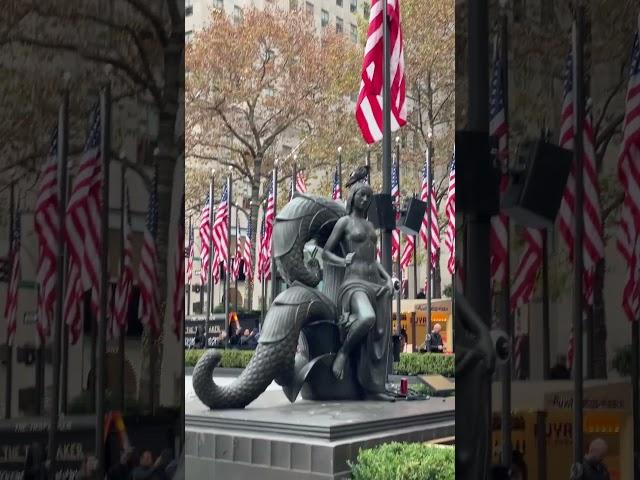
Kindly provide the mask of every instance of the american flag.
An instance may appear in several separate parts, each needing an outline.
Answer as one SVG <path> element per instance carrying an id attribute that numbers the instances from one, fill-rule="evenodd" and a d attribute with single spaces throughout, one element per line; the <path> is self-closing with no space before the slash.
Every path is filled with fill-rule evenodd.
<path id="1" fill-rule="evenodd" d="M 144 232 L 144 238 L 141 253 L 139 283 L 140 292 L 139 309 L 139 315 L 141 323 L 147 327 L 154 336 L 160 334 L 160 317 L 159 300 L 157 296 L 159 281 L 157 267 L 158 262 L 156 241 L 158 222 L 158 194 L 157 171 L 154 174 L 152 188 L 150 193 L 147 220 Z"/>
<path id="2" fill-rule="evenodd" d="M 445 244 L 449 252 L 448 267 L 449 272 L 454 275 L 456 268 L 455 243 L 456 239 L 455 214 L 455 154 L 453 156 L 449 173 L 449 177 L 448 196 L 445 211 L 447 219 L 447 229 L 445 235 Z"/>
<path id="3" fill-rule="evenodd" d="M 406 241 L 404 250 L 401 259 L 401 268 L 406 269 L 411 263 L 413 258 L 413 254 L 415 247 L 415 237 L 412 235 L 406 235 Z"/>
<path id="4" fill-rule="evenodd" d="M 400 213 L 398 208 L 400 200 L 399 181 L 398 175 L 399 175 L 397 159 L 394 154 L 394 158 L 392 163 L 391 182 L 391 195 L 396 206 L 396 223 L 399 219 Z M 400 254 L 400 230 L 396 227 L 392 233 L 392 237 L 391 254 L 392 258 Z"/>
<path id="5" fill-rule="evenodd" d="M 18 209 L 15 213 L 16 217 L 12 226 L 12 234 L 10 250 L 11 269 L 9 286 L 8 287 L 4 315 L 7 325 L 7 344 L 11 346 L 14 344 L 17 322 L 18 297 L 20 278 L 21 280 L 20 269 L 21 224 L 20 213 Z"/>
<path id="6" fill-rule="evenodd" d="M 264 281 L 271 278 L 271 251 L 272 247 L 271 242 L 275 217 L 274 190 L 275 186 L 272 180 L 269 190 L 266 209 L 263 220 L 263 233 L 261 239 L 259 270 Z"/>
<path id="7" fill-rule="evenodd" d="M 193 277 L 193 263 L 194 259 L 195 247 L 194 230 L 190 224 L 189 233 L 189 251 L 187 259 L 186 276 L 187 284 L 190 285 Z"/>
<path id="8" fill-rule="evenodd" d="M 583 146 L 583 183 L 584 187 L 583 208 L 584 229 L 583 244 L 583 261 L 584 271 L 583 275 L 584 295 L 587 304 L 591 305 L 593 301 L 593 287 L 596 263 L 604 257 L 604 243 L 599 198 L 599 189 L 594 146 L 594 135 L 590 114 L 586 113 L 584 121 Z M 559 145 L 564 148 L 573 149 L 575 134 L 575 118 L 574 113 L 575 103 L 572 74 L 572 56 L 570 52 L 567 62 L 565 82 L 564 99 L 562 107 Z M 568 248 L 571 260 L 573 257 L 573 249 L 575 225 L 575 164 L 567 182 L 559 211 L 558 225 L 559 231 Z"/>
<path id="9" fill-rule="evenodd" d="M 214 280 L 217 284 L 220 279 L 220 268 L 222 268 L 226 273 L 230 255 L 229 248 L 229 240 L 228 236 L 229 232 L 228 224 L 230 212 L 228 189 L 227 185 L 225 185 L 222 192 L 219 205 L 216 211 L 213 226 L 213 244 L 215 248 L 215 253 L 213 262 L 214 276 Z"/>
<path id="10" fill-rule="evenodd" d="M 574 336 L 573 325 L 570 330 L 568 343 L 567 348 L 567 360 L 568 368 L 571 372 L 573 369 L 574 360 L 575 354 L 575 347 Z"/>
<path id="11" fill-rule="evenodd" d="M 100 240 L 101 236 L 100 213 L 102 173 L 102 161 L 100 149 L 101 138 L 101 127 L 99 105 L 92 110 L 89 133 L 82 158 L 77 167 L 66 212 L 65 225 L 65 239 L 69 253 L 68 280 L 65 301 L 65 319 L 69 328 L 71 344 L 75 344 L 79 338 L 82 327 L 82 308 L 85 292 L 91 289 L 91 308 L 96 320 L 98 317 L 98 299 L 100 271 Z"/>
<path id="12" fill-rule="evenodd" d="M 530 302 L 534 291 L 539 270 L 542 264 L 543 242 L 542 231 L 528 228 L 524 230 L 525 248 L 519 260 L 514 279 L 512 283 L 510 304 L 512 310 Z"/>
<path id="13" fill-rule="evenodd" d="M 515 327 L 514 335 L 515 339 L 514 352 L 514 375 L 516 379 L 524 379 L 524 362 L 526 342 L 527 336 L 525 324 L 521 315 L 517 314 L 515 318 Z"/>
<path id="14" fill-rule="evenodd" d="M 231 269 L 231 280 L 238 280 L 240 275 L 240 268 L 242 260 L 241 255 L 241 245 L 240 238 L 237 238 L 236 243 L 236 252 L 233 259 L 231 263 L 232 268 Z"/>
<path id="15" fill-rule="evenodd" d="M 56 298 L 56 276 L 58 243 L 60 227 L 59 209 L 59 185 L 58 178 L 57 145 L 58 129 L 56 128 L 53 133 L 47 160 L 41 169 L 38 192 L 34 214 L 34 229 L 37 237 L 39 253 L 38 257 L 37 278 L 39 284 L 38 311 L 36 327 L 40 346 L 44 345 L 49 334 Z"/>
<path id="16" fill-rule="evenodd" d="M 211 209 L 211 198 L 209 193 L 206 198 L 205 203 L 201 212 L 199 232 L 201 241 L 201 282 L 204 286 L 208 279 L 209 265 L 211 258 L 210 246 L 211 248 L 211 221 L 210 217 Z"/>
<path id="17" fill-rule="evenodd" d="M 355 111 L 356 119 L 365 141 L 370 144 L 380 141 L 383 136 L 383 110 L 382 106 L 384 53 L 383 44 L 383 0 L 372 0 L 370 14 L 369 25 L 361 75 L 361 83 Z M 390 126 L 392 132 L 397 130 L 406 123 L 407 112 L 406 99 L 406 87 L 404 73 L 403 40 L 401 25 L 399 0 L 390 0 L 387 4 L 387 13 L 389 25 L 390 53 Z"/>
<path id="18" fill-rule="evenodd" d="M 129 191 L 125 181 L 123 187 L 125 190 L 125 202 L 122 213 L 125 217 L 123 224 L 124 228 L 122 233 L 124 242 L 123 247 L 123 265 L 115 292 L 114 305 L 113 313 L 115 322 L 123 332 L 127 324 L 127 319 L 133 283 L 133 263 L 132 258 L 133 254 L 131 220 Z"/>
<path id="19" fill-rule="evenodd" d="M 430 250 L 431 264 L 431 269 L 435 269 L 440 245 L 440 234 L 438 222 L 438 215 L 436 201 L 436 193 L 433 187 L 433 178 L 430 169 L 428 152 L 426 153 L 422 174 L 421 195 L 421 200 L 427 204 L 427 209 L 423 218 L 420 231 L 420 236 L 427 251 L 429 251 L 428 242 L 428 233 L 429 213 L 431 216 L 431 246 Z"/>
<path id="20" fill-rule="evenodd" d="M 504 97 L 502 59 L 497 53 L 494 59 L 492 73 L 490 103 L 490 129 L 489 133 L 497 142 L 497 152 L 499 160 L 503 166 L 507 163 L 508 151 L 508 126 L 506 120 L 504 104 Z M 491 277 L 493 282 L 500 284 L 504 281 L 506 263 L 508 252 L 508 232 L 509 224 L 508 217 L 504 214 L 499 214 L 491 218 L 490 242 L 491 250 Z M 508 176 L 504 168 L 500 183 L 500 191 L 503 195 L 508 185 Z"/>
<path id="21" fill-rule="evenodd" d="M 248 222 L 247 231 L 244 240 L 243 247 L 241 255 L 243 263 L 243 269 L 247 283 L 253 279 L 253 267 L 252 258 L 251 243 L 253 235 L 252 232 L 252 219 L 249 217 Z"/>
<path id="22" fill-rule="evenodd" d="M 302 171 L 297 171 L 295 175 L 295 180 L 292 175 L 291 182 L 291 192 L 290 199 L 294 198 L 293 197 L 295 192 L 306 194 L 307 190 L 305 179 Z"/>
<path id="23" fill-rule="evenodd" d="M 337 200 L 342 199 L 341 184 L 341 178 L 340 180 L 338 165 L 336 165 L 336 169 L 335 169 L 333 182 L 332 193 L 332 198 L 333 200 Z"/>
<path id="24" fill-rule="evenodd" d="M 640 221 L 640 110 L 640 55 L 639 34 L 636 32 L 631 57 L 629 79 L 627 91 L 623 136 L 623 142 L 618 165 L 618 178 L 623 188 L 624 198 L 619 224 L 617 246 L 623 257 L 629 266 L 629 276 L 623 292 L 622 306 L 629 321 L 638 321 L 640 314 L 640 239 L 638 234 Z"/>
<path id="25" fill-rule="evenodd" d="M 177 242 L 174 255 L 175 259 L 174 266 L 174 289 L 172 297 L 173 309 L 172 313 L 173 319 L 173 331 L 177 338 L 180 339 L 184 314 L 185 292 L 184 280 L 185 276 L 184 255 L 185 227 L 184 223 L 185 217 L 184 209 L 185 203 L 184 192 L 182 198 L 180 212 L 180 219 L 178 223 Z"/>

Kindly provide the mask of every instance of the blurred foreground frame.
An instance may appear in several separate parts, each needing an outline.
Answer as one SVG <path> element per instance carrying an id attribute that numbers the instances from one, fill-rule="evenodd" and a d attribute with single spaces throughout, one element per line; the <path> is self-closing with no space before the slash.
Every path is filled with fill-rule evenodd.
<path id="1" fill-rule="evenodd" d="M 180 1 L 148 2 L 137 0 L 28 1 L 5 4 L 0 25 L 1 98 L 0 225 L 4 256 L 0 303 L 5 313 L 0 336 L 2 399 L 0 437 L 6 438 L 15 453 L 2 471 L 22 472 L 26 461 L 39 469 L 48 464 L 34 452 L 56 452 L 48 466 L 59 475 L 71 475 L 85 467 L 87 456 L 97 456 L 97 478 L 101 478 L 108 467 L 118 462 L 122 448 L 129 445 L 157 456 L 167 448 L 175 459 L 182 453 L 184 385 L 183 376 L 183 288 L 179 265 L 184 263 L 184 132 L 183 118 L 184 52 L 184 3 Z M 82 279 L 72 283 L 75 273 Z"/>

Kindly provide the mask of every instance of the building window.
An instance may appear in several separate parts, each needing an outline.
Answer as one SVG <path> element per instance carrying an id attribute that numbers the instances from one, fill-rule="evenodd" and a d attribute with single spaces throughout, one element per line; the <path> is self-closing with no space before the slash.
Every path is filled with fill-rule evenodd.
<path id="1" fill-rule="evenodd" d="M 214 8 L 219 10 L 222 11 L 224 7 L 224 3 L 223 0 L 214 0 Z"/>
<path id="2" fill-rule="evenodd" d="M 314 13 L 314 7 L 313 3 L 309 2 L 306 2 L 305 8 L 306 10 L 306 14 L 312 17 L 313 17 Z"/>
<path id="3" fill-rule="evenodd" d="M 343 5 L 343 0 L 336 0 L 336 4 L 338 7 L 342 7 Z"/>
<path id="4" fill-rule="evenodd" d="M 233 19 L 235 23 L 239 23 L 242 19 L 242 9 L 238 6 L 234 6 L 233 17 Z"/>
<path id="5" fill-rule="evenodd" d="M 352 13 L 356 13 L 357 11 L 357 0 L 350 0 L 350 12 Z"/>
<path id="6" fill-rule="evenodd" d="M 291 11 L 295 10 L 298 8 L 298 4 L 297 0 L 290 0 L 289 2 L 289 6 Z"/>
<path id="7" fill-rule="evenodd" d="M 189 43 L 191 40 L 193 33 L 193 31 L 188 31 L 186 32 L 185 33 L 185 43 Z"/>
<path id="8" fill-rule="evenodd" d="M 339 17 L 336 17 L 336 33 L 341 34 L 342 34 L 344 30 L 343 23 L 343 19 Z"/>
<path id="9" fill-rule="evenodd" d="M 359 42 L 358 41 L 358 35 L 357 26 L 352 24 L 350 24 L 350 32 L 351 40 L 355 43 Z"/>
<path id="10" fill-rule="evenodd" d="M 193 14 L 193 0 L 185 0 L 185 16 L 189 16 Z"/>
<path id="11" fill-rule="evenodd" d="M 321 25 L 322 27 L 326 27 L 329 23 L 329 14 L 325 9 L 321 10 Z"/>

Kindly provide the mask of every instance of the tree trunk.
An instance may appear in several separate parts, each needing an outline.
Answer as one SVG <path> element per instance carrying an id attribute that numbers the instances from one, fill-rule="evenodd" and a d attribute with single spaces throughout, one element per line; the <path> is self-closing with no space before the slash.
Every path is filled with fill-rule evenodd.
<path id="1" fill-rule="evenodd" d="M 179 107 L 180 80 L 183 74 L 182 61 L 183 38 L 177 29 L 172 34 L 164 53 L 164 80 L 163 102 L 159 115 L 159 124 L 157 142 L 159 153 L 157 157 L 158 205 L 159 212 L 171 212 L 173 179 L 177 160 L 183 150 L 176 138 L 176 123 Z M 158 284 L 160 304 L 160 335 L 154 340 L 149 330 L 145 328 L 142 338 L 143 353 L 142 358 L 139 395 L 144 402 L 153 394 L 153 405 L 158 406 L 163 346 L 163 331 L 168 294 L 167 289 L 167 260 L 170 217 L 161 213 L 158 217 L 158 230 L 156 240 L 156 245 L 158 256 Z M 155 351 L 153 375 L 155 385 L 151 393 L 151 361 L 152 347 Z"/>
<path id="2" fill-rule="evenodd" d="M 607 353 L 606 346 L 607 338 L 606 319 L 603 290 L 604 285 L 605 261 L 603 258 L 596 266 L 594 288 L 594 304 L 592 316 L 593 328 L 593 345 L 592 343 L 593 375 L 595 379 L 607 379 Z"/>

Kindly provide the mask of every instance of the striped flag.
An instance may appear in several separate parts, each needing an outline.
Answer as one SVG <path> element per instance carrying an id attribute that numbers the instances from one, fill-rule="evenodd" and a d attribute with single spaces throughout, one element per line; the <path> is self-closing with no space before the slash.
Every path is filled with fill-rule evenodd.
<path id="1" fill-rule="evenodd" d="M 396 206 L 396 224 L 401 216 L 398 208 L 400 200 L 399 181 L 398 177 L 399 173 L 397 159 L 394 153 L 392 165 L 391 180 L 391 195 Z M 395 228 L 392 232 L 391 253 L 392 258 L 394 258 L 400 254 L 401 245 L 400 244 L 400 232 L 399 228 Z"/>
<path id="2" fill-rule="evenodd" d="M 303 172 L 297 171 L 294 179 L 292 175 L 291 182 L 291 190 L 290 199 L 294 198 L 293 197 L 295 192 L 306 194 L 307 190 L 306 183 L 304 177 Z"/>
<path id="3" fill-rule="evenodd" d="M 448 267 L 449 272 L 454 275 L 456 268 L 455 243 L 456 238 L 455 215 L 455 152 L 451 164 L 449 175 L 448 197 L 445 211 L 447 219 L 447 229 L 445 235 L 445 244 L 449 252 Z"/>
<path id="4" fill-rule="evenodd" d="M 433 182 L 432 173 L 430 169 L 428 152 L 426 152 L 422 175 L 421 192 L 421 201 L 427 203 L 427 209 L 423 218 L 420 231 L 420 236 L 426 249 L 431 252 L 431 269 L 435 269 L 438 256 L 438 252 L 440 247 L 440 234 L 438 222 L 438 216 L 436 200 L 436 193 L 433 187 Z M 428 241 L 428 227 L 429 219 L 428 215 L 431 215 L 431 247 L 429 250 Z"/>
<path id="5" fill-rule="evenodd" d="M 264 229 L 261 241 L 261 262 L 260 271 L 262 275 L 263 281 L 271 279 L 271 262 L 272 240 L 272 236 L 275 219 L 274 191 L 275 187 L 272 180 L 270 187 L 267 202 L 267 206 L 263 220 L 263 227 Z"/>
<path id="6" fill-rule="evenodd" d="M 338 200 L 342 199 L 342 194 L 341 189 L 339 172 L 338 165 L 336 165 L 336 169 L 335 169 L 333 182 L 332 193 L 332 199 L 334 200 Z"/>
<path id="7" fill-rule="evenodd" d="M 617 246 L 624 259 L 629 266 L 629 276 L 623 292 L 622 301 L 622 306 L 629 321 L 638 321 L 640 314 L 640 239 L 638 235 L 640 220 L 640 55 L 639 34 L 636 32 L 631 57 L 629 79 L 627 91 L 623 135 L 623 142 L 618 165 L 618 178 L 623 188 L 624 198 L 620 216 Z"/>
<path id="8" fill-rule="evenodd" d="M 493 63 L 490 102 L 490 129 L 489 134 L 497 141 L 498 157 L 502 165 L 506 165 L 508 157 L 508 126 L 506 121 L 504 97 L 502 60 L 496 47 L 496 53 Z M 505 270 L 508 252 L 508 233 L 509 223 L 507 215 L 499 214 L 491 218 L 490 242 L 491 250 L 491 277 L 493 282 L 501 284 L 505 277 Z M 504 168 L 500 183 L 500 191 L 503 195 L 508 186 L 508 175 Z"/>
<path id="9" fill-rule="evenodd" d="M 185 218 L 184 209 L 185 203 L 184 192 L 182 196 L 180 215 L 180 219 L 178 223 L 177 240 L 176 250 L 174 255 L 175 259 L 174 266 L 174 289 L 172 297 L 173 301 L 173 309 L 172 313 L 173 321 L 173 331 L 177 338 L 180 339 L 184 314 L 184 305 L 185 287 L 184 282 L 185 274 L 184 255 L 185 227 L 184 222 Z"/>
<path id="10" fill-rule="evenodd" d="M 542 264 L 543 242 L 542 231 L 528 228 L 524 230 L 525 248 L 519 260 L 514 279 L 512 282 L 510 303 L 512 311 L 521 306 L 530 302 L 534 292 L 539 270 Z"/>
<path id="11" fill-rule="evenodd" d="M 122 213 L 125 217 L 122 234 L 124 240 L 123 249 L 123 265 L 117 285 L 115 293 L 113 314 L 115 323 L 123 333 L 127 324 L 127 317 L 133 284 L 133 263 L 132 259 L 133 255 L 131 220 L 129 191 L 125 181 L 123 188 L 125 188 L 125 202 Z"/>
<path id="12" fill-rule="evenodd" d="M 142 324 L 150 329 L 151 333 L 155 336 L 160 333 L 160 325 L 161 321 L 160 317 L 159 300 L 157 296 L 159 281 L 157 267 L 158 261 L 156 240 L 158 223 L 158 193 L 157 170 L 154 174 L 152 189 L 150 193 L 148 210 L 140 261 L 140 268 L 139 285 L 140 289 L 139 312 L 140 320 Z"/>
<path id="13" fill-rule="evenodd" d="M 383 136 L 383 70 L 384 60 L 383 37 L 383 0 L 372 0 L 370 14 L 369 25 L 361 74 L 361 83 L 355 111 L 356 120 L 366 143 L 370 144 L 380 141 Z M 406 124 L 407 111 L 406 100 L 406 88 L 404 72 L 403 41 L 400 13 L 399 0 L 389 0 L 387 4 L 387 13 L 389 25 L 390 53 L 390 125 L 392 133 Z"/>
<path id="14" fill-rule="evenodd" d="M 252 232 L 252 221 L 250 217 L 248 221 L 247 231 L 244 239 L 243 248 L 241 253 L 243 264 L 243 269 L 247 283 L 253 279 L 253 267 L 252 258 L 251 243 L 253 235 Z"/>
<path id="15" fill-rule="evenodd" d="M 413 254 L 415 247 L 415 237 L 412 235 L 406 235 L 406 241 L 404 250 L 401 259 L 401 268 L 406 269 L 411 263 L 413 258 Z"/>
<path id="16" fill-rule="evenodd" d="M 573 369 L 574 360 L 575 354 L 575 346 L 573 325 L 570 330 L 569 338 L 567 348 L 567 362 L 568 368 L 571 372 Z"/>
<path id="17" fill-rule="evenodd" d="M 187 259 L 186 276 L 187 284 L 191 284 L 193 277 L 193 265 L 195 248 L 195 244 L 194 231 L 190 224 L 189 233 L 189 251 Z"/>
<path id="18" fill-rule="evenodd" d="M 201 255 L 200 253 L 201 261 L 201 282 L 203 285 L 208 282 L 209 263 L 211 259 L 211 254 L 210 250 L 211 246 L 211 221 L 210 217 L 211 209 L 211 199 L 208 193 L 201 213 L 199 231 L 201 242 Z"/>
<path id="19" fill-rule="evenodd" d="M 227 184 L 223 189 L 218 207 L 216 211 L 212 231 L 215 253 L 213 262 L 214 276 L 215 283 L 219 283 L 221 267 L 226 272 L 231 272 L 227 268 L 230 258 L 228 233 L 228 222 L 230 213 L 229 198 Z"/>
<path id="20" fill-rule="evenodd" d="M 100 271 L 100 240 L 101 236 L 100 215 L 102 172 L 102 162 L 100 149 L 101 137 L 100 133 L 101 127 L 99 105 L 92 110 L 89 132 L 82 158 L 76 169 L 65 219 L 65 240 L 69 254 L 67 289 L 65 297 L 65 320 L 69 328 L 71 345 L 78 341 L 82 327 L 82 308 L 85 292 L 91 289 L 91 308 L 96 320 L 98 317 L 98 299 Z"/>
<path id="21" fill-rule="evenodd" d="M 584 199 L 583 214 L 584 223 L 583 250 L 583 261 L 584 271 L 583 275 L 584 295 L 587 305 L 593 305 L 593 287 L 596 263 L 604 257 L 604 243 L 599 198 L 599 189 L 594 146 L 594 135 L 590 112 L 585 115 L 583 138 L 583 165 Z M 573 149 L 575 134 L 575 101 L 573 89 L 572 68 L 572 55 L 569 54 L 566 67 L 564 98 L 562 108 L 559 146 L 570 150 Z M 573 249 L 575 225 L 575 164 L 568 179 L 559 211 L 558 220 L 559 231 L 568 248 L 571 260 L 573 257 Z"/>
<path id="22" fill-rule="evenodd" d="M 44 345 L 50 332 L 56 298 L 56 278 L 58 243 L 60 229 L 59 208 L 59 190 L 57 152 L 58 129 L 56 128 L 53 133 L 47 160 L 41 170 L 37 197 L 34 214 L 34 227 L 38 244 L 38 254 L 37 277 L 39 286 L 38 303 L 38 311 L 36 327 L 38 335 L 39 346 Z"/>
<path id="23" fill-rule="evenodd" d="M 21 214 L 18 209 L 15 213 L 15 218 L 14 223 L 11 227 L 11 240 L 10 253 L 11 269 L 4 314 L 7 327 L 6 343 L 11 347 L 14 343 L 17 325 L 17 317 L 18 301 L 19 285 L 21 278 L 20 270 L 21 230 Z"/>

